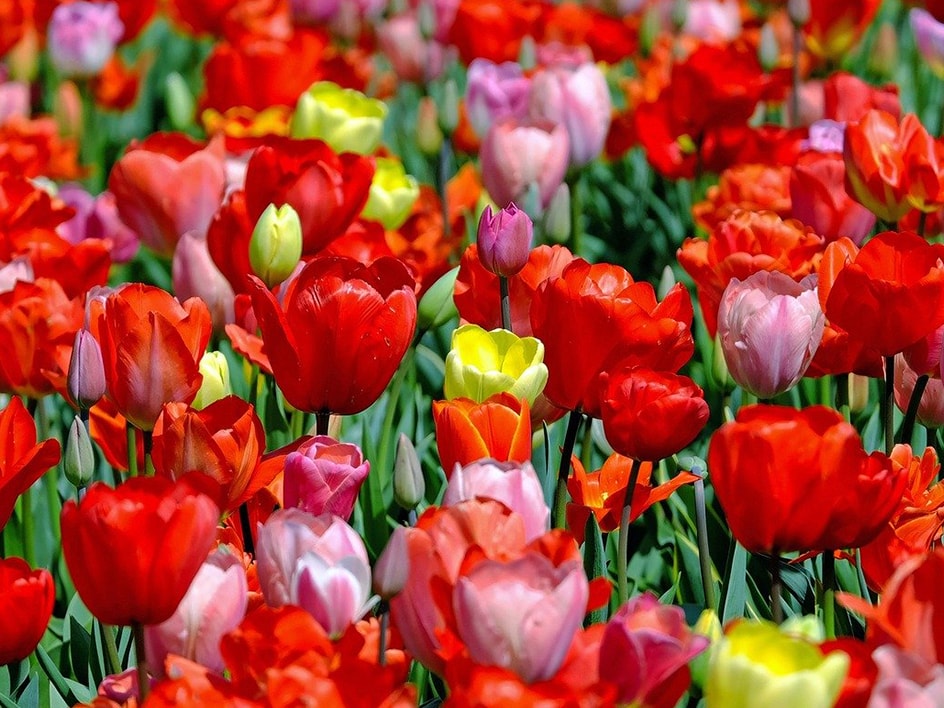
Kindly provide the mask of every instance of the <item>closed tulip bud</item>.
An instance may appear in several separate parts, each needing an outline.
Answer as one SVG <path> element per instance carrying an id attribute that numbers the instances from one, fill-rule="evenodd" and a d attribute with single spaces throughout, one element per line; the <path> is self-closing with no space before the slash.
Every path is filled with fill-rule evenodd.
<path id="1" fill-rule="evenodd" d="M 848 397 L 851 412 L 858 413 L 863 412 L 868 405 L 869 401 L 870 378 L 859 374 L 851 373 L 848 378 Z"/>
<path id="2" fill-rule="evenodd" d="M 67 388 L 70 396 L 80 408 L 89 409 L 105 394 L 106 384 L 101 348 L 94 336 L 87 329 L 80 329 L 76 333 L 71 356 L 67 381 Z"/>
<path id="3" fill-rule="evenodd" d="M 416 135 L 417 145 L 423 153 L 429 156 L 436 155 L 441 148 L 443 141 L 443 134 L 439 124 L 438 110 L 434 100 L 427 95 L 421 99 L 418 108 L 416 127 Z"/>
<path id="4" fill-rule="evenodd" d="M 416 179 L 406 173 L 403 164 L 398 160 L 390 158 L 376 158 L 376 170 L 370 187 L 368 200 L 361 213 L 364 218 L 378 221 L 388 230 L 394 230 L 400 227 L 408 217 L 419 194 L 419 189 Z"/>
<path id="5" fill-rule="evenodd" d="M 458 89 L 453 79 L 448 79 L 444 85 L 442 102 L 439 108 L 439 119 L 440 125 L 444 133 L 450 135 L 455 131 L 459 121 L 459 98 Z"/>
<path id="6" fill-rule="evenodd" d="M 407 542 L 408 528 L 403 526 L 396 526 L 385 548 L 378 559 L 373 572 L 373 589 L 384 601 L 388 601 L 402 590 L 405 586 L 409 577 L 409 556 Z"/>
<path id="7" fill-rule="evenodd" d="M 919 51 L 928 65 L 938 78 L 944 78 L 944 23 L 939 22 L 930 12 L 921 8 L 912 8 L 909 14 L 909 21 Z"/>
<path id="8" fill-rule="evenodd" d="M 261 215 L 252 233 L 249 252 L 250 262 L 254 272 L 270 288 L 279 284 L 289 276 L 298 264 L 302 251 L 302 235 L 300 219 L 295 209 L 288 203 L 276 208 L 275 204 L 270 204 Z"/>
<path id="9" fill-rule="evenodd" d="M 557 243 L 565 243 L 570 237 L 572 227 L 571 220 L 571 197 L 569 187 L 565 181 L 558 188 L 543 215 L 543 233 L 549 239 Z"/>
<path id="10" fill-rule="evenodd" d="M 688 0 L 673 0 L 671 8 L 670 18 L 675 32 L 679 32 L 685 26 L 688 16 Z"/>
<path id="11" fill-rule="evenodd" d="M 343 88 L 332 82 L 325 81 L 316 83 L 300 96 L 292 119 L 291 136 L 297 139 L 317 138 L 325 142 L 336 152 L 350 152 L 363 155 L 372 154 L 380 144 L 387 108 L 383 102 L 369 97 L 356 90 Z"/>
<path id="12" fill-rule="evenodd" d="M 193 95 L 184 78 L 178 72 L 172 72 L 166 76 L 165 85 L 165 99 L 167 111 L 171 124 L 175 130 L 183 131 L 193 124 L 195 112 L 195 103 Z"/>
<path id="13" fill-rule="evenodd" d="M 63 455 L 63 469 L 68 480 L 78 489 L 87 486 L 92 479 L 95 465 L 94 453 L 91 440 L 86 426 L 79 416 L 75 416 L 70 428 L 65 444 Z"/>
<path id="14" fill-rule="evenodd" d="M 649 56 L 656 40 L 661 35 L 661 10 L 659 6 L 653 4 L 648 6 L 643 12 L 639 33 L 640 49 L 644 56 Z"/>
<path id="15" fill-rule="evenodd" d="M 209 252 L 206 238 L 192 232 L 186 232 L 181 237 L 174 250 L 172 265 L 172 283 L 175 296 L 182 301 L 194 297 L 200 298 L 210 310 L 214 332 L 223 333 L 225 325 L 235 321 L 235 311 L 234 307 L 235 295 L 231 284 L 218 268 Z"/>
<path id="16" fill-rule="evenodd" d="M 418 305 L 417 328 L 422 331 L 440 326 L 457 315 L 453 294 L 459 270 L 457 265 L 438 279 L 424 294 Z"/>
<path id="17" fill-rule="evenodd" d="M 192 404 L 193 408 L 200 410 L 219 400 L 232 394 L 228 364 L 228 360 L 222 352 L 214 351 L 208 351 L 203 356 L 199 364 L 199 370 L 203 378 L 200 388 Z"/>
<path id="18" fill-rule="evenodd" d="M 487 205 L 480 218 L 477 235 L 478 256 L 484 268 L 497 275 L 507 277 L 515 275 L 526 265 L 532 247 L 533 237 L 533 223 L 526 213 L 512 203 L 495 214 Z"/>
<path id="19" fill-rule="evenodd" d="M 773 26 L 770 22 L 766 22 L 761 29 L 760 38 L 758 49 L 758 57 L 762 67 L 767 72 L 771 72 L 779 64 L 780 50 L 779 43 Z"/>
<path id="20" fill-rule="evenodd" d="M 425 496 L 425 480 L 422 470 L 420 461 L 412 442 L 405 434 L 401 433 L 398 441 L 394 466 L 394 499 L 398 505 L 407 510 L 414 509 Z"/>
<path id="21" fill-rule="evenodd" d="M 657 287 L 657 296 L 659 300 L 664 299 L 675 286 L 677 282 L 674 272 L 670 266 L 666 265 L 664 268 Z"/>
<path id="22" fill-rule="evenodd" d="M 805 24 L 809 21 L 811 13 L 810 4 L 810 0 L 788 0 L 787 5 L 788 16 L 793 24 L 797 26 L 801 26 Z"/>
<path id="23" fill-rule="evenodd" d="M 707 679 L 708 671 L 715 648 L 724 635 L 723 628 L 718 614 L 714 610 L 708 609 L 702 612 L 693 628 L 694 633 L 708 639 L 709 643 L 705 651 L 693 659 L 690 665 L 693 683 L 703 688 Z"/>

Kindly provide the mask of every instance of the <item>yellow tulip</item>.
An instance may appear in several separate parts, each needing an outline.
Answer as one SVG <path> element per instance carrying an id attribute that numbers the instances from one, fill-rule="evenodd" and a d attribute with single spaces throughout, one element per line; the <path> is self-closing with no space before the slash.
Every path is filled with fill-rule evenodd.
<path id="1" fill-rule="evenodd" d="M 381 222 L 387 230 L 395 230 L 409 217 L 414 203 L 419 195 L 419 188 L 415 179 L 406 173 L 402 164 L 398 160 L 389 158 L 376 158 L 376 169 L 369 192 L 368 200 L 361 214 L 364 218 Z"/>
<path id="2" fill-rule="evenodd" d="M 203 377 L 201 385 L 196 397 L 193 402 L 192 407 L 196 409 L 202 409 L 219 400 L 232 394 L 228 364 L 225 355 L 217 351 L 208 351 L 203 356 L 199 364 L 199 371 Z"/>
<path id="3" fill-rule="evenodd" d="M 519 337 L 509 331 L 501 329 L 487 331 L 476 325 L 466 325 L 454 330 L 451 349 L 446 359 L 444 392 L 448 400 L 465 397 L 481 403 L 494 394 L 508 392 L 519 398 L 527 399 L 531 406 L 547 382 L 548 371 L 543 362 L 544 346 L 538 339 L 531 337 Z"/>
<path id="4" fill-rule="evenodd" d="M 343 88 L 332 82 L 317 82 L 299 97 L 291 124 L 291 137 L 296 138 L 315 138 L 325 141 L 336 153 L 349 152 L 364 155 L 371 155 L 380 144 L 387 107 L 383 102 L 368 97 L 359 91 Z"/>

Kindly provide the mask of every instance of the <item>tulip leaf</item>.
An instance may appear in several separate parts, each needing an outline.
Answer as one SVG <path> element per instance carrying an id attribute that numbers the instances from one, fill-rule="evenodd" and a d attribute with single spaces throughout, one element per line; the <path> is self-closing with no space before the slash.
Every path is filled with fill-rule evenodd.
<path id="1" fill-rule="evenodd" d="M 585 540 L 583 548 L 584 558 L 584 569 L 589 580 L 601 577 L 606 577 L 606 559 L 601 530 L 592 512 L 588 517 L 585 527 Z M 585 619 L 585 627 L 598 623 L 607 622 L 607 607 L 605 606 L 589 612 Z"/>
<path id="2" fill-rule="evenodd" d="M 19 696 L 16 705 L 20 708 L 39 708 L 40 704 L 40 684 L 38 675 L 35 671 L 30 673 L 28 683 L 23 691 Z"/>
<path id="3" fill-rule="evenodd" d="M 676 536 L 676 548 L 681 560 L 687 586 L 690 590 L 694 602 L 704 608 L 706 605 L 703 586 L 701 580 L 701 570 L 697 545 L 691 538 L 679 532 Z"/>
<path id="4" fill-rule="evenodd" d="M 81 681 L 88 682 L 90 650 L 92 642 L 90 633 L 73 617 L 69 616 L 69 629 L 68 646 L 70 659 L 74 676 Z"/>
<path id="5" fill-rule="evenodd" d="M 4 692 L 0 692 L 0 705 L 3 708 L 19 708 L 19 704 L 10 699 Z"/>
<path id="6" fill-rule="evenodd" d="M 733 619 L 743 617 L 746 606 L 748 590 L 746 580 L 746 575 L 748 554 L 745 548 L 732 539 L 733 551 L 729 555 L 729 560 L 725 575 L 723 586 L 724 590 L 720 611 L 721 620 L 723 624 Z"/>

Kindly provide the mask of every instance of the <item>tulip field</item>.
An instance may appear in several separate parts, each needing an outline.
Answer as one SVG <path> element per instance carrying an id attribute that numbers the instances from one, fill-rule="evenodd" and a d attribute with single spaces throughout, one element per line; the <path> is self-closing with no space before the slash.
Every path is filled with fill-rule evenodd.
<path id="1" fill-rule="evenodd" d="M 0 708 L 323 707 L 944 708 L 944 138 L 944 0 L 0 0 Z"/>

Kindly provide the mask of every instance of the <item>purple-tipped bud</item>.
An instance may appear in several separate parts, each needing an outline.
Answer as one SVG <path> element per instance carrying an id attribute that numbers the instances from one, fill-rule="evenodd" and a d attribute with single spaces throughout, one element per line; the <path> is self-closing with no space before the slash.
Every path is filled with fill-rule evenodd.
<path id="1" fill-rule="evenodd" d="M 87 329 L 81 329 L 77 331 L 71 356 L 67 380 L 67 386 L 69 395 L 80 408 L 87 409 L 92 407 L 105 394 L 106 384 L 102 355 L 99 343 Z"/>
<path id="2" fill-rule="evenodd" d="M 497 275 L 509 277 L 521 271 L 526 264 L 532 247 L 533 235 L 533 224 L 531 218 L 513 203 L 494 215 L 489 205 L 483 212 L 479 222 L 477 237 L 479 259 L 486 269 Z"/>

